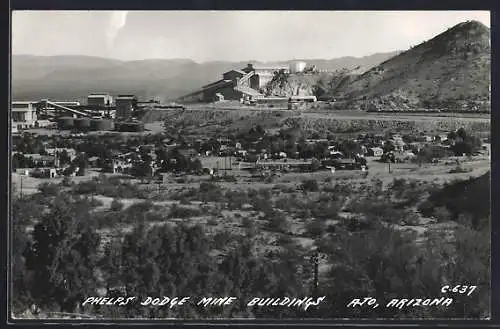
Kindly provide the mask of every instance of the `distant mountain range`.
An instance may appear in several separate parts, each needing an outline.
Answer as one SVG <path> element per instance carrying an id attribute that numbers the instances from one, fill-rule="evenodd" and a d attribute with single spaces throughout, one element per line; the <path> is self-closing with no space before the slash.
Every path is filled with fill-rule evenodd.
<path id="1" fill-rule="evenodd" d="M 162 101 L 168 101 L 195 90 L 201 86 L 221 78 L 222 73 L 231 69 L 241 69 L 249 63 L 264 64 L 256 61 L 234 62 L 218 61 L 202 63 L 197 63 L 188 59 L 160 59 L 128 61 L 85 56 L 49 56 L 13 55 L 12 60 L 12 95 L 14 100 L 36 100 L 42 98 L 47 98 L 57 100 L 85 100 L 88 93 L 105 91 L 114 94 L 134 94 L 143 99 L 149 99 L 156 98 Z M 309 65 L 316 65 L 318 69 L 331 70 L 349 69 L 362 72 L 398 54 L 399 52 L 379 53 L 364 57 L 345 57 L 328 60 L 323 59 L 305 60 Z M 292 60 L 273 64 L 290 64 Z"/>

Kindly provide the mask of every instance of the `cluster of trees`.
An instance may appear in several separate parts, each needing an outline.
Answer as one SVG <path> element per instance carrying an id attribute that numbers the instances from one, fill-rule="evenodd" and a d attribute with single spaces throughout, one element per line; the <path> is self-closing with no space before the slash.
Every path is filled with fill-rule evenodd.
<path id="1" fill-rule="evenodd" d="M 27 200 L 15 200 L 14 250 L 13 303 L 15 310 L 21 311 L 33 303 L 45 310 L 88 313 L 111 317 L 261 317 L 272 318 L 369 316 L 374 317 L 484 317 L 489 312 L 489 247 L 486 230 L 463 226 L 449 243 L 443 243 L 442 236 L 429 236 L 424 248 L 416 246 L 414 236 L 375 223 L 372 227 L 361 231 L 350 231 L 341 227 L 330 233 L 318 236 L 317 245 L 321 252 L 328 256 L 325 263 L 331 270 L 321 277 L 316 293 L 329 301 L 305 312 L 298 308 L 254 308 L 245 306 L 250 297 L 304 296 L 313 294 L 311 265 L 306 259 L 306 251 L 290 239 L 281 251 L 261 254 L 255 250 L 255 240 L 251 236 L 235 237 L 229 234 L 227 243 L 235 247 L 225 250 L 219 259 L 210 255 L 216 244 L 200 226 L 179 225 L 174 227 L 167 225 L 150 229 L 142 222 L 122 239 L 113 239 L 104 245 L 104 253 L 99 253 L 100 237 L 93 228 L 91 209 L 87 200 L 60 194 L 48 201 L 48 212 L 41 216 L 26 204 Z M 473 282 L 480 287 L 478 293 L 466 298 L 459 298 L 448 308 L 408 308 L 397 312 L 383 307 L 358 313 L 346 308 L 349 300 L 357 296 L 372 296 L 384 301 L 403 296 L 407 298 L 439 295 L 441 286 L 450 282 Z M 235 296 L 240 299 L 230 307 L 200 308 L 192 304 L 176 308 L 159 308 L 143 307 L 135 303 L 120 308 L 81 306 L 81 301 L 96 294 L 96 289 L 106 289 L 108 296 L 125 293 L 130 296 Z M 279 211 L 268 212 L 269 225 L 281 232 L 283 219 Z M 36 223 L 32 235 L 26 235 L 23 224 Z"/>
<path id="2" fill-rule="evenodd" d="M 468 132 L 465 129 L 461 128 L 456 131 L 453 131 L 448 134 L 448 140 L 452 141 L 453 143 L 451 147 L 452 151 L 457 155 L 460 156 L 464 154 L 468 155 L 472 155 L 473 153 L 478 151 L 482 147 L 482 142 L 480 138 Z"/>
<path id="3" fill-rule="evenodd" d="M 19 137 L 13 140 L 13 151 L 28 154 L 45 154 L 45 147 L 44 142 L 47 142 L 49 137 L 47 136 L 35 136 L 31 134 L 26 133 Z"/>

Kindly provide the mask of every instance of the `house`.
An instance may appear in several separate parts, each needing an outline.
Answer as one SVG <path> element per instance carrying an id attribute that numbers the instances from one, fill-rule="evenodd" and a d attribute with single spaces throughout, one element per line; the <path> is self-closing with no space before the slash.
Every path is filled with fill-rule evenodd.
<path id="1" fill-rule="evenodd" d="M 55 156 L 59 154 L 65 150 L 70 159 L 70 161 L 73 161 L 76 157 L 77 152 L 75 149 L 71 148 L 46 148 L 45 150 L 47 154 L 51 156 Z"/>
<path id="2" fill-rule="evenodd" d="M 399 137 L 401 136 L 395 135 L 397 137 L 390 140 L 394 146 L 396 152 L 403 152 L 404 150 L 404 146 L 407 144 Z"/>
<path id="3" fill-rule="evenodd" d="M 56 160 L 54 156 L 46 156 L 38 154 L 24 154 L 24 157 L 27 158 L 31 159 L 33 162 L 34 167 L 54 167 L 56 163 Z"/>
<path id="4" fill-rule="evenodd" d="M 57 171 L 55 168 L 36 168 L 32 170 L 29 173 L 30 176 L 36 178 L 54 178 L 58 176 Z"/>
<path id="5" fill-rule="evenodd" d="M 240 156 L 244 157 L 249 153 L 245 150 L 237 150 L 235 153 L 236 156 Z"/>
<path id="6" fill-rule="evenodd" d="M 112 171 L 114 174 L 121 173 L 129 173 L 130 171 L 133 167 L 133 163 L 129 158 L 128 160 L 122 159 L 113 159 L 112 167 Z"/>
<path id="7" fill-rule="evenodd" d="M 87 164 L 88 162 L 89 167 L 95 168 L 98 167 L 100 158 L 96 156 L 92 156 L 94 157 L 91 157 L 87 159 Z"/>
<path id="8" fill-rule="evenodd" d="M 403 153 L 404 157 L 411 159 L 415 158 L 417 156 L 411 151 L 407 151 Z"/>
<path id="9" fill-rule="evenodd" d="M 338 151 L 330 151 L 329 156 L 329 158 L 336 158 L 334 159 L 343 158 L 344 156 L 344 154 L 342 152 Z"/>
<path id="10" fill-rule="evenodd" d="M 136 152 L 141 152 L 150 153 L 154 152 L 156 148 L 154 144 L 148 144 L 144 145 L 140 145 L 140 146 L 136 148 Z"/>
<path id="11" fill-rule="evenodd" d="M 194 157 L 199 156 L 199 154 L 196 149 L 192 148 L 181 148 L 179 149 L 178 150 L 179 154 L 180 154 L 185 157 L 191 158 Z"/>
<path id="12" fill-rule="evenodd" d="M 384 152 L 382 148 L 378 147 L 367 148 L 367 155 L 371 156 L 378 157 L 382 156 Z"/>

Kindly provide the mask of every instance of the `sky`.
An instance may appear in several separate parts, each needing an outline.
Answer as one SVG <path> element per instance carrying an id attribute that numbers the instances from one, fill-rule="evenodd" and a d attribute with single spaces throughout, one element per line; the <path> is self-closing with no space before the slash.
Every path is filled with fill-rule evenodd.
<path id="1" fill-rule="evenodd" d="M 477 20 L 490 28 L 490 13 L 486 11 L 292 11 L 15 11 L 12 15 L 12 53 L 32 55 L 86 55 L 126 60 L 187 58 L 198 62 L 215 61 L 240 61 L 257 60 L 266 62 L 296 59 L 331 59 L 346 56 L 362 57 L 376 53 L 403 50 L 427 40 L 453 26 L 466 20 Z"/>

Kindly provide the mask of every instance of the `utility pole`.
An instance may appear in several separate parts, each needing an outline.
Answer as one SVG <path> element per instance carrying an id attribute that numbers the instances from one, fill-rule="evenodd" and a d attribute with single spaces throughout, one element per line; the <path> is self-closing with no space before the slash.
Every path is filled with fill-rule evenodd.
<path id="1" fill-rule="evenodd" d="M 312 285 L 313 296 L 317 296 L 318 289 L 319 285 L 319 266 L 320 256 L 318 251 L 316 251 L 311 258 L 311 262 L 313 265 L 313 287 Z"/>
<path id="2" fill-rule="evenodd" d="M 21 174 L 20 179 L 20 198 L 23 199 L 23 177 Z"/>

